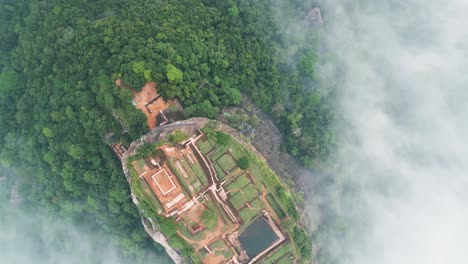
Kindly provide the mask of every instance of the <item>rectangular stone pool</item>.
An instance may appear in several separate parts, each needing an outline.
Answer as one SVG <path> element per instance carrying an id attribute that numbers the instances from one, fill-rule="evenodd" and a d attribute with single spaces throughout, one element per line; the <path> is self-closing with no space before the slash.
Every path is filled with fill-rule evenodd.
<path id="1" fill-rule="evenodd" d="M 270 226 L 264 217 L 260 217 L 249 225 L 245 230 L 239 237 L 239 240 L 243 249 L 245 249 L 249 258 L 253 258 L 266 249 L 271 245 L 279 238 Z"/>

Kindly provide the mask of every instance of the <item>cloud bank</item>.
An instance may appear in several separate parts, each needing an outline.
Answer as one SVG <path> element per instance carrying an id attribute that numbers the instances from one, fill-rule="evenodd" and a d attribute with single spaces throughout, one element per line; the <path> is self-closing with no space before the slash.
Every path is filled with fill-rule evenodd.
<path id="1" fill-rule="evenodd" d="M 131 262 L 122 255 L 120 249 L 112 243 L 110 237 L 102 235 L 99 231 L 95 233 L 85 227 L 86 222 L 81 226 L 77 226 L 59 219 L 55 216 L 47 215 L 45 211 L 39 208 L 24 208 L 11 206 L 10 201 L 10 193 L 11 183 L 13 176 L 8 179 L 0 181 L 0 263 L 21 264 L 60 264 L 64 263 L 109 264 L 125 264 Z"/>
<path id="2" fill-rule="evenodd" d="M 335 193 L 329 194 L 328 202 L 345 218 L 346 235 L 332 237 L 332 243 L 318 246 L 334 248 L 335 257 L 342 263 L 361 264 L 467 263 L 466 250 L 468 246 L 468 29 L 468 2 L 463 0 L 443 1 L 428 0 L 386 1 L 365 0 L 357 1 L 342 1 L 321 1 L 325 16 L 325 44 L 327 51 L 336 57 L 341 70 L 331 73 L 332 77 L 340 80 L 336 103 L 338 114 L 344 119 L 338 125 L 341 129 L 343 145 L 338 155 L 338 163 L 341 170 L 339 180 L 335 182 Z M 344 190 L 342 182 L 347 182 L 352 190 Z"/>

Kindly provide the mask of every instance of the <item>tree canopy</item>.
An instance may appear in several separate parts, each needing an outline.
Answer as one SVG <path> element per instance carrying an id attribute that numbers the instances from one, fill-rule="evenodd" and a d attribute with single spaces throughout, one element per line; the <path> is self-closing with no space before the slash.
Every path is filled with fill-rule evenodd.
<path id="1" fill-rule="evenodd" d="M 330 131 L 333 115 L 325 95 L 313 89 L 304 91 L 304 83 L 314 83 L 314 63 L 308 60 L 313 49 L 301 48 L 291 56 L 303 58 L 298 65 L 287 63 L 283 52 L 288 44 L 274 22 L 273 10 L 269 1 L 234 0 L 121 1 L 93 0 L 60 1 L 56 0 L 5 0 L 0 7 L 0 123 L 0 162 L 5 166 L 21 168 L 29 178 L 26 182 L 29 199 L 58 215 L 77 221 L 84 221 L 111 234 L 127 255 L 143 261 L 147 248 L 164 254 L 160 247 L 155 247 L 140 225 L 140 217 L 130 198 L 129 189 L 119 162 L 107 144 L 109 134 L 126 145 L 148 131 L 145 115 L 131 104 L 133 96 L 129 89 L 116 87 L 117 78 L 137 90 L 147 81 L 158 81 L 158 91 L 165 99 L 178 98 L 189 116 L 203 116 L 213 118 L 225 107 L 240 103 L 242 93 L 250 96 L 257 105 L 272 116 L 286 137 L 285 148 L 309 166 L 315 166 L 316 161 L 327 156 L 334 144 L 334 137 Z"/>
<path id="2" fill-rule="evenodd" d="M 216 226 L 217 222 L 218 221 L 216 212 L 213 209 L 209 208 L 203 212 L 202 217 L 202 221 L 205 226 L 209 229 L 210 229 Z"/>

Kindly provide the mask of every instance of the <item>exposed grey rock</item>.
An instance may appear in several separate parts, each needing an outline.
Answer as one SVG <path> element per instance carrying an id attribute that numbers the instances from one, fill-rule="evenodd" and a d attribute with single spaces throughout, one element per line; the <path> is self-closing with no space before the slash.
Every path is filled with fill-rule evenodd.
<path id="1" fill-rule="evenodd" d="M 307 21 L 313 26 L 323 26 L 323 22 L 321 14 L 320 8 L 316 7 L 312 9 L 311 9 L 306 16 Z"/>

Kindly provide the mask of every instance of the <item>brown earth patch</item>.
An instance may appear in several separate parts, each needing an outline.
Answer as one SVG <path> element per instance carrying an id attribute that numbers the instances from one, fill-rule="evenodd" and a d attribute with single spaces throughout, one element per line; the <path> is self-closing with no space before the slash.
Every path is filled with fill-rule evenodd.
<path id="1" fill-rule="evenodd" d="M 191 223 L 195 223 L 195 222 L 201 225 L 202 225 L 201 221 L 201 217 L 203 213 L 206 209 L 206 206 L 202 203 L 198 203 L 190 209 L 183 214 L 183 218 L 184 220 L 187 224 Z"/>
<path id="2" fill-rule="evenodd" d="M 203 264 L 220 264 L 225 263 L 228 261 L 224 258 L 225 257 L 221 255 L 217 255 L 209 254 L 209 253 L 205 256 L 207 257 L 203 260 L 202 261 Z"/>
<path id="3" fill-rule="evenodd" d="M 159 96 L 156 90 L 156 83 L 154 82 L 149 82 L 144 85 L 140 92 L 137 92 L 134 90 L 131 91 L 134 93 L 134 102 L 136 105 L 135 107 L 140 110 L 145 114 L 147 118 L 147 122 L 149 129 L 156 127 L 156 118 L 155 114 L 156 114 L 160 111 L 158 111 L 154 113 L 150 112 L 146 106 L 147 105 L 154 100 L 156 100 L 160 98 L 156 98 Z"/>
<path id="4" fill-rule="evenodd" d="M 145 84 L 142 88 L 140 92 L 138 92 L 130 86 L 124 83 L 121 79 L 117 79 L 115 82 L 116 85 L 122 88 L 130 89 L 134 96 L 133 100 L 136 108 L 140 110 L 146 115 L 148 128 L 151 129 L 155 128 L 158 124 L 157 123 L 157 118 L 160 113 L 168 108 L 168 104 L 163 99 L 157 92 L 157 82 L 149 82 Z"/>
<path id="5" fill-rule="evenodd" d="M 181 186 L 176 177 L 170 168 L 165 164 L 160 168 L 147 170 L 140 175 L 140 177 L 143 177 L 148 184 L 155 195 L 163 206 L 164 210 L 169 213 L 175 209 L 182 210 L 183 206 L 188 200 L 183 191 Z M 135 169 L 139 170 L 135 166 Z"/>

